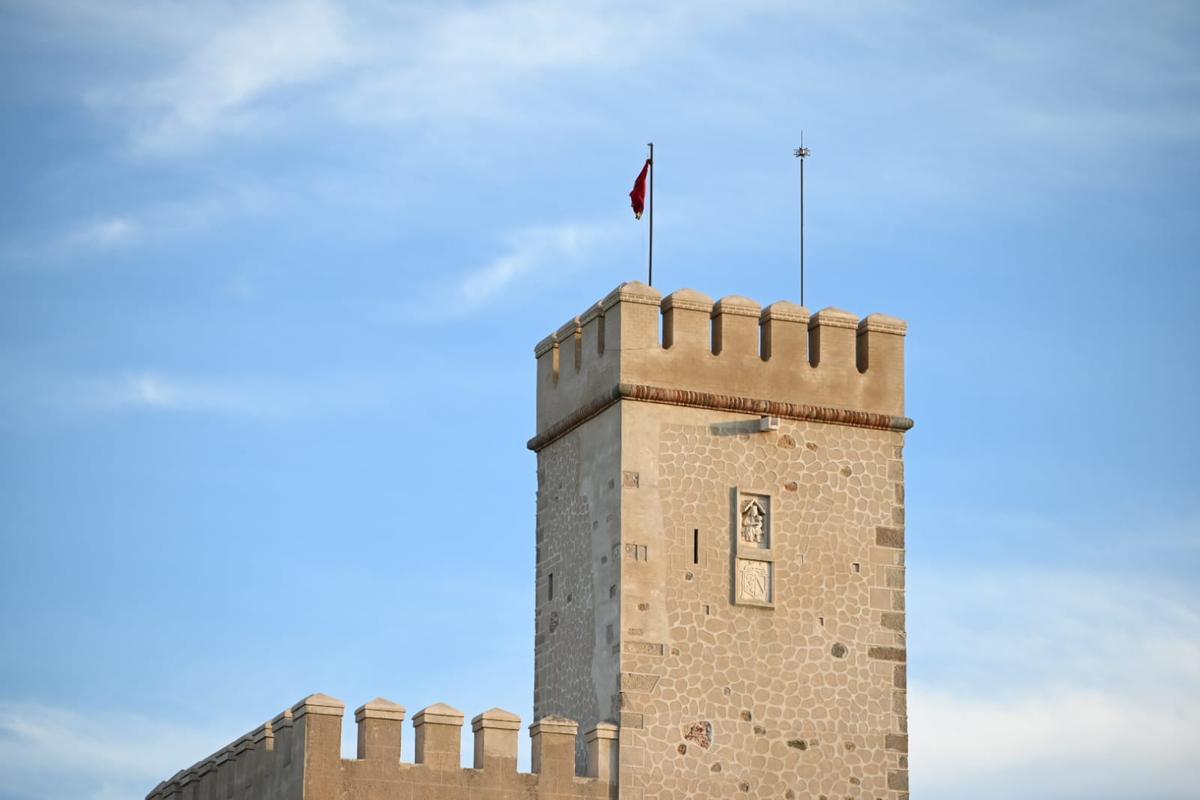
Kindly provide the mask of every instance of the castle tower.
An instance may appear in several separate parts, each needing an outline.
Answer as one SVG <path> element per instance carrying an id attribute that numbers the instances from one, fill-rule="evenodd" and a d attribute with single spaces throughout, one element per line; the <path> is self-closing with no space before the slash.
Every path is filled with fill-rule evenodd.
<path id="1" fill-rule="evenodd" d="M 912 422 L 903 416 L 903 321 L 875 314 L 862 319 L 832 308 L 815 314 L 785 301 L 764 308 L 743 297 L 711 298 L 685 289 L 665 297 L 641 283 L 626 283 L 537 345 L 537 434 L 528 444 L 538 455 L 535 719 L 557 714 L 577 720 L 584 731 L 603 721 L 619 722 L 620 798 L 907 798 L 903 439 Z M 587 768 L 585 747 L 579 744 L 579 770 Z"/>

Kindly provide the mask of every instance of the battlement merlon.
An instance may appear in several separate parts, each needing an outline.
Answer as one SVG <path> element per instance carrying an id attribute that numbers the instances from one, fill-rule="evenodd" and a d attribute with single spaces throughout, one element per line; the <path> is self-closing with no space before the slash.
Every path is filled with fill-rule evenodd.
<path id="1" fill-rule="evenodd" d="M 904 415 L 904 341 L 908 326 L 899 319 L 876 313 L 862 319 L 834 307 L 815 312 L 782 300 L 764 308 L 749 298 L 730 296 L 717 301 L 695 290 L 681 289 L 667 296 L 639 282 L 627 282 L 543 340 L 534 348 L 537 361 L 537 435 L 529 444 L 535 451 L 571 427 L 571 421 L 595 413 L 620 398 L 710 407 L 776 416 L 790 416 L 905 431 L 913 425 Z"/>

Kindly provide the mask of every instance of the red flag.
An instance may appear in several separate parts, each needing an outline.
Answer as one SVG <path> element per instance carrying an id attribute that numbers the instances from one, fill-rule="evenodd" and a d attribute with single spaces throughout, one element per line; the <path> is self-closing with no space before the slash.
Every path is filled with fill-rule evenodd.
<path id="1" fill-rule="evenodd" d="M 647 159 L 643 167 L 636 180 L 630 195 L 632 208 L 635 214 L 635 218 L 640 220 L 645 207 L 647 173 L 651 166 L 651 160 Z"/>

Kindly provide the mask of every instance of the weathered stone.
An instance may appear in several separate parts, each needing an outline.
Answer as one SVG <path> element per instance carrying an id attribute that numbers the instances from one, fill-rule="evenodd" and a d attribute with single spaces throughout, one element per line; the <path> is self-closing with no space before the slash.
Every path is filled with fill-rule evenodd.
<path id="1" fill-rule="evenodd" d="M 892 548 L 904 548 L 904 528 L 885 526 L 878 526 L 876 529 L 876 544 L 880 546 Z"/>
<path id="2" fill-rule="evenodd" d="M 868 655 L 870 658 L 895 661 L 906 661 L 906 652 L 904 648 L 876 646 L 868 648 Z"/>

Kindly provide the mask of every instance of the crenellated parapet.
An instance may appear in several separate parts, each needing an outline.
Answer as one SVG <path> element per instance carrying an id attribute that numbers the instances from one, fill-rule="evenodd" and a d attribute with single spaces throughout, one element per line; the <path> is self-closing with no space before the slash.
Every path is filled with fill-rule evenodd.
<path id="1" fill-rule="evenodd" d="M 315 693 L 210 756 L 161 783 L 147 796 L 147 800 L 392 800 L 415 797 L 462 798 L 542 798 L 592 800 L 616 797 L 617 725 L 602 723 L 585 733 L 591 775 L 576 777 L 576 722 L 556 717 L 542 719 L 528 727 L 532 743 L 532 773 L 517 772 L 519 716 L 494 707 L 471 720 L 474 737 L 474 768 L 461 767 L 462 712 L 440 702 L 413 715 L 415 761 L 410 764 L 399 759 L 406 708 L 380 697 L 356 709 L 357 755 L 353 760 L 341 758 L 343 702 Z"/>
<path id="2" fill-rule="evenodd" d="M 695 290 L 682 289 L 663 298 L 657 290 L 635 281 L 621 285 L 604 299 L 542 340 L 536 347 L 538 396 L 537 435 L 529 446 L 538 450 L 558 433 L 621 398 L 710 407 L 900 430 L 912 427 L 904 415 L 904 342 L 907 326 L 902 320 L 876 313 L 863 318 L 831 307 L 812 314 L 805 308 L 782 300 L 766 307 L 740 295 L 715 300 Z"/>

